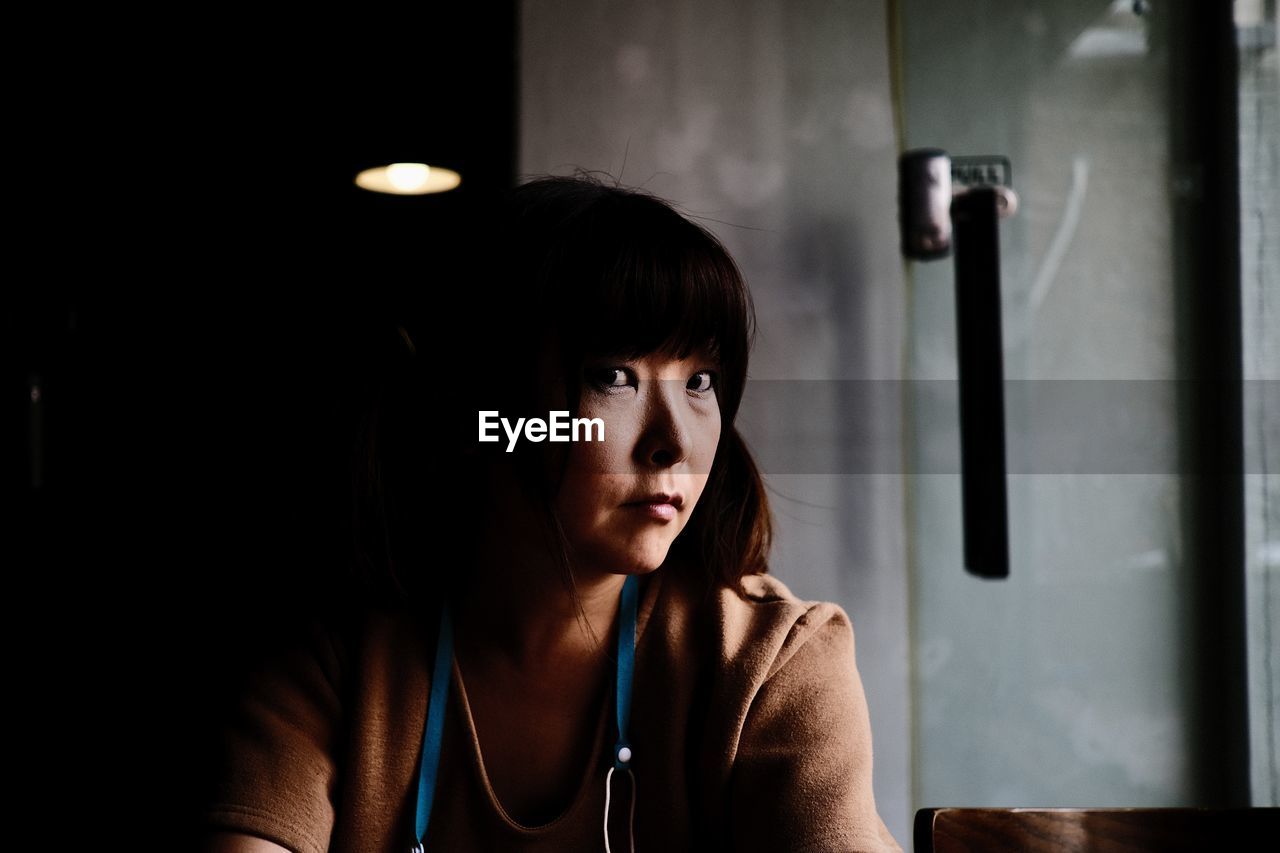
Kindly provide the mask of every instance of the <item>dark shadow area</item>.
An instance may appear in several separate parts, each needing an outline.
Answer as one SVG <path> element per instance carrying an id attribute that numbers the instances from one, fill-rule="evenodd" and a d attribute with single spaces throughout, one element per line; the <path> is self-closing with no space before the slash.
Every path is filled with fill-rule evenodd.
<path id="1" fill-rule="evenodd" d="M 468 286 L 481 284 L 483 271 L 457 255 L 459 223 L 514 182 L 516 7 L 501 3 L 430 9 L 430 20 L 190 22 L 180 38 L 126 48 L 116 40 L 108 65 L 85 60 L 73 84 L 79 109 L 64 131 L 32 130 L 23 141 L 50 157 L 93 125 L 102 179 L 91 194 L 47 193 L 34 201 L 26 252 L 41 260 L 40 273 L 14 284 L 5 312 L 5 432 L 13 438 L 4 463 L 13 503 L 5 562 L 12 571 L 10 640 L 18 670 L 19 728 L 45 747 L 30 755 L 29 788 L 55 815 L 87 798 L 96 838 L 187 848 L 187 840 L 165 834 L 171 821 L 184 825 L 209 755 L 208 728 L 233 692 L 244 666 L 291 631 L 325 595 L 340 594 L 351 555 L 350 456 L 358 421 L 396 344 L 395 324 L 406 321 L 448 353 L 450 318 L 435 307 L 468 270 Z M 435 197 L 380 197 L 355 187 L 351 179 L 363 166 L 411 158 L 454 169 L 464 178 L 460 189 Z M 441 370 L 465 371 L 463 355 Z"/>

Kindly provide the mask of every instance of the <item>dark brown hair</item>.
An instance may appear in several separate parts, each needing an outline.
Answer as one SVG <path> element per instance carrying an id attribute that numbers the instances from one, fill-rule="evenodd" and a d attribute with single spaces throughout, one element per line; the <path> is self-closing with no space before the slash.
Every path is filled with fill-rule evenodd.
<path id="1" fill-rule="evenodd" d="M 360 429 L 354 470 L 356 563 L 366 581 L 388 581 L 398 596 L 447 589 L 452 572 L 438 569 L 441 547 L 428 541 L 432 482 L 474 489 L 464 496 L 452 491 L 449 504 L 466 508 L 469 515 L 442 524 L 450 537 L 478 534 L 477 511 L 487 504 L 476 473 L 477 458 L 496 448 L 476 442 L 477 410 L 498 410 L 508 417 L 545 415 L 549 393 L 576 415 L 584 361 L 599 355 L 633 357 L 659 352 L 682 358 L 705 346 L 717 362 L 721 435 L 705 491 L 671 551 L 700 570 L 708 592 L 720 583 L 740 593 L 741 576 L 766 572 L 772 525 L 762 478 L 734 422 L 743 394 L 755 321 L 751 298 L 737 266 L 717 238 L 652 195 L 583 176 L 537 178 L 518 187 L 490 219 L 467 230 L 473 239 L 452 248 L 461 261 L 457 270 L 426 284 L 440 290 L 432 308 L 396 327 L 394 344 L 400 348 Z M 510 455 L 497 448 L 495 455 L 515 469 L 518 481 L 544 513 L 547 546 L 560 560 L 567 589 L 574 591 L 568 544 L 552 504 L 567 451 L 553 445 L 523 442 Z M 561 387 L 547 389 L 538 355 L 551 359 Z M 439 453 L 439 447 L 469 451 Z"/>

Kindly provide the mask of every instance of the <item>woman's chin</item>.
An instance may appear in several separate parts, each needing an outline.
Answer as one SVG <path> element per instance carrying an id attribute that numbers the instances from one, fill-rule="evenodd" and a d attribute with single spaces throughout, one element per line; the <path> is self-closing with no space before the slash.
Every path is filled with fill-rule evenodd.
<path id="1" fill-rule="evenodd" d="M 666 536 L 647 535 L 628 538 L 621 542 L 616 539 L 609 543 L 596 543 L 596 547 L 590 548 L 579 544 L 575 551 L 578 556 L 577 564 L 583 567 L 596 567 L 601 571 L 614 574 L 647 574 L 659 568 L 666 560 L 672 544 Z"/>
<path id="2" fill-rule="evenodd" d="M 647 573 L 658 569 L 667 559 L 672 543 L 664 538 L 660 541 L 653 543 L 644 549 L 637 557 L 637 568 L 639 572 Z"/>
<path id="3" fill-rule="evenodd" d="M 664 544 L 633 550 L 628 552 L 613 564 L 626 567 L 623 573 L 641 575 L 651 573 L 657 569 L 665 562 L 669 548 L 669 542 Z"/>

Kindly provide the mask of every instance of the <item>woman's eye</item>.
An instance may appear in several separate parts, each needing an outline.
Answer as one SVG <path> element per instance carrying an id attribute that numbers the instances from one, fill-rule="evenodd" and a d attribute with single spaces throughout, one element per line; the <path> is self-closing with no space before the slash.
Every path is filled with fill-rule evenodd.
<path id="1" fill-rule="evenodd" d="M 618 389 L 628 387 L 631 383 L 629 373 L 623 368 L 611 367 L 593 370 L 590 375 L 594 384 L 605 389 Z"/>
<path id="2" fill-rule="evenodd" d="M 692 376 L 687 383 L 687 388 L 692 391 L 700 393 L 706 393 L 715 389 L 715 377 L 713 372 L 709 371 L 700 371 Z"/>

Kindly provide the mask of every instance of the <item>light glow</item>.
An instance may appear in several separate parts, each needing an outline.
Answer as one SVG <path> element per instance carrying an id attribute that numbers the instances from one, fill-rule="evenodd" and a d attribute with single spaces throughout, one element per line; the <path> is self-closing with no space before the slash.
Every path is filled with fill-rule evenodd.
<path id="1" fill-rule="evenodd" d="M 357 175 L 355 181 L 358 186 L 369 191 L 400 195 L 418 195 L 450 191 L 460 185 L 461 178 L 458 172 L 421 163 L 394 163 L 389 165 L 364 170 Z"/>

